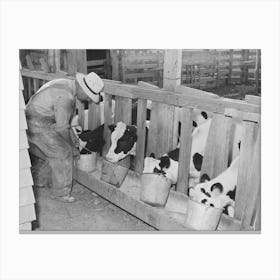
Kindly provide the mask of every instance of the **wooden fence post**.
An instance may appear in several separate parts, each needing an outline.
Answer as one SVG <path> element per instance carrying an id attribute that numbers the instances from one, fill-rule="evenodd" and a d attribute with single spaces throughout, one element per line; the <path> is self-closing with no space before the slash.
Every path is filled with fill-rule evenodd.
<path id="1" fill-rule="evenodd" d="M 256 56 L 255 73 L 255 86 L 256 84 L 255 90 L 256 94 L 258 94 L 260 90 L 260 85 L 259 78 L 261 62 L 261 50 L 259 49 L 257 50 L 256 51 Z"/>
<path id="2" fill-rule="evenodd" d="M 233 49 L 230 49 L 229 52 L 229 59 L 228 74 L 228 79 L 227 81 L 229 86 L 232 82 L 231 78 L 232 76 L 233 59 Z"/>
<path id="3" fill-rule="evenodd" d="M 176 49 L 174 50 L 165 50 L 164 56 L 163 79 L 163 88 L 167 90 L 175 92 L 176 87 L 181 84 L 182 60 L 182 49 Z M 173 149 L 177 146 L 178 136 L 178 124 L 179 112 L 178 108 L 172 107 L 165 107 L 166 113 L 165 118 L 161 121 L 165 123 L 165 125 L 169 127 L 167 131 L 169 131 L 170 135 L 166 135 L 168 140 L 167 145 L 167 149 Z"/>
<path id="4" fill-rule="evenodd" d="M 120 80 L 119 73 L 119 59 L 118 55 L 117 50 L 110 50 L 111 61 L 112 67 L 112 80 Z"/>

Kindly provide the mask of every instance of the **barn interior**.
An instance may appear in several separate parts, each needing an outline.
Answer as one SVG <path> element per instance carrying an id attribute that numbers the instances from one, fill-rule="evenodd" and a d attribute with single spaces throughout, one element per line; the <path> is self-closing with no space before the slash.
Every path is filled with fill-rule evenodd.
<path id="1" fill-rule="evenodd" d="M 230 144 L 233 140 L 234 118 L 238 118 L 242 124 L 243 131 L 237 182 L 234 217 L 221 214 L 216 230 L 223 231 L 259 231 L 261 227 L 260 186 L 260 121 L 261 99 L 261 51 L 254 49 L 211 49 L 179 50 L 147 49 L 136 50 L 128 49 L 95 49 L 79 50 L 57 49 L 25 49 L 20 51 L 20 199 L 20 231 L 153 231 L 157 230 L 186 231 L 195 229 L 184 221 L 188 205 L 189 156 L 191 148 L 191 126 L 195 108 L 211 112 L 212 121 L 206 145 L 203 163 L 201 168 L 214 178 L 227 169 L 231 155 Z M 50 199 L 48 188 L 35 188 L 32 176 L 32 154 L 30 160 L 29 145 L 26 134 L 28 128 L 24 112 L 26 104 L 39 88 L 49 81 L 59 78 L 73 79 L 77 71 L 86 74 L 94 72 L 103 79 L 105 100 L 104 131 L 105 144 L 102 155 L 97 158 L 97 167 L 94 171 L 88 172 L 77 168 L 72 193 L 78 199 L 74 204 L 68 204 Z M 176 111 L 182 109 L 183 118 L 181 126 L 178 178 L 176 186 L 170 190 L 167 202 L 164 207 L 155 207 L 145 203 L 139 199 L 140 182 L 139 177 L 143 170 L 145 157 L 153 150 L 158 157 L 176 148 L 178 135 L 178 115 Z M 132 123 L 132 108 L 135 101 L 137 105 L 137 138 L 136 154 L 133 160 L 130 155 L 125 164 L 128 170 L 125 178 L 120 187 L 116 187 L 110 182 L 102 180 L 103 159 L 110 146 L 110 133 L 108 126 L 113 122 L 123 121 L 128 124 Z M 76 110 L 81 126 L 85 127 L 85 110 L 88 110 L 88 129 L 93 130 L 102 124 L 100 117 L 100 106 L 92 103 L 76 102 Z M 145 124 L 148 100 L 152 101 L 147 153 L 145 149 Z M 112 99 L 116 103 L 114 119 L 110 116 L 112 108 Z"/>

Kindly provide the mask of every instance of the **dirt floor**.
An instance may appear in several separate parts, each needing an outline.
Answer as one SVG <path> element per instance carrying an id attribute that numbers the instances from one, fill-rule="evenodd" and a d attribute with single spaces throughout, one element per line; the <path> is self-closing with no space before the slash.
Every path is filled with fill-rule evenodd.
<path id="1" fill-rule="evenodd" d="M 36 207 L 37 221 L 33 223 L 34 230 L 41 231 L 153 231 L 155 229 L 133 216 L 107 201 L 102 198 L 93 192 L 78 184 L 74 185 L 72 194 L 78 200 L 73 203 L 65 203 L 54 200 L 50 198 L 50 190 L 45 188 L 38 188 L 34 190 L 36 198 Z"/>

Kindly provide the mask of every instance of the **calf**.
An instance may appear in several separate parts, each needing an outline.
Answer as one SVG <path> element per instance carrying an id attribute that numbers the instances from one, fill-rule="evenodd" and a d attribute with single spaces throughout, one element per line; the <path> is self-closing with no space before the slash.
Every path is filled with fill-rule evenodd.
<path id="1" fill-rule="evenodd" d="M 91 131 L 91 130 L 82 131 L 79 135 L 78 133 L 79 140 L 82 141 L 82 148 L 80 152 L 82 154 L 87 154 L 91 152 L 96 152 L 102 155 L 102 150 L 105 143 L 105 140 L 103 136 L 104 130 L 104 124 L 97 128 Z"/>
<path id="2" fill-rule="evenodd" d="M 132 125 L 126 125 L 126 124 L 122 122 L 118 122 L 116 125 L 114 124 L 108 126 L 111 131 L 111 145 L 107 154 L 106 157 L 107 160 L 113 162 L 117 162 L 129 155 L 135 155 L 136 149 L 137 134 L 137 130 L 136 126 Z"/>
<path id="3" fill-rule="evenodd" d="M 224 208 L 224 212 L 232 217 L 234 213 L 234 206 L 235 194 L 237 182 L 238 171 L 239 161 L 239 156 L 237 156 L 232 162 L 230 166 L 223 172 L 211 181 L 206 173 L 201 177 L 202 183 L 198 184 L 193 188 L 190 188 L 189 194 L 191 198 L 198 202 L 218 208 Z"/>
<path id="4" fill-rule="evenodd" d="M 192 134 L 192 143 L 190 165 L 190 184 L 195 184 L 192 182 L 198 182 L 200 174 L 203 157 L 210 125 L 212 120 L 208 120 L 208 121 L 199 126 L 195 128 Z M 176 184 L 177 182 L 178 173 L 179 147 L 157 159 L 153 159 L 155 155 L 151 154 L 150 157 L 145 158 L 144 164 L 144 168 L 143 173 L 151 173 L 149 172 L 157 173 L 161 173 L 171 180 L 172 184 Z"/>

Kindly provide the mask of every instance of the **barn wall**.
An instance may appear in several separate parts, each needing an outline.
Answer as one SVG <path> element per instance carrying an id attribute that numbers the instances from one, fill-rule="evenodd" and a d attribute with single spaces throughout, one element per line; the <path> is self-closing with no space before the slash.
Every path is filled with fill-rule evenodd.
<path id="1" fill-rule="evenodd" d="M 21 74 L 19 81 L 20 85 L 19 90 L 19 107 L 20 111 L 19 115 L 20 119 L 19 126 L 20 143 L 19 150 L 19 230 L 32 230 L 31 223 L 32 221 L 36 220 L 35 207 L 34 208 L 35 200 L 32 185 L 33 187 L 33 181 L 31 173 L 31 163 L 28 151 L 29 147 L 26 134 L 27 126 L 25 114 L 25 103 L 23 97 L 23 86 Z"/>

